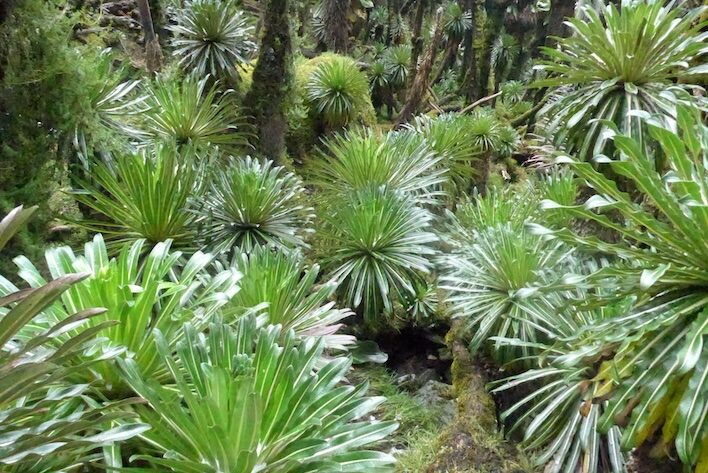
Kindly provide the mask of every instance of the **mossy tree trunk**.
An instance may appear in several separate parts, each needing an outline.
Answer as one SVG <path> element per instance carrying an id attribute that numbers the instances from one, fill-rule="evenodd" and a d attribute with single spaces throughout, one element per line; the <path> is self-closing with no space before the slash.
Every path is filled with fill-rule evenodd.
<path id="1" fill-rule="evenodd" d="M 411 41 L 412 45 L 411 62 L 411 70 L 415 70 L 417 65 L 418 59 L 422 50 L 423 46 L 422 27 L 427 0 L 418 0 L 413 26 L 413 29 Z"/>
<path id="2" fill-rule="evenodd" d="M 495 402 L 486 389 L 487 380 L 483 370 L 471 356 L 464 341 L 464 333 L 459 319 L 454 322 L 446 339 L 453 356 L 451 369 L 453 388 L 457 401 L 457 414 L 453 422 L 440 433 L 435 445 L 435 457 L 423 471 L 427 473 L 471 472 L 520 473 L 524 471 L 518 465 L 527 463 L 515 446 L 503 440 L 498 430 Z"/>
<path id="3" fill-rule="evenodd" d="M 396 127 L 409 121 L 417 112 L 428 92 L 430 75 L 442 37 L 442 6 L 436 11 L 434 33 L 424 57 L 417 68 L 413 82 L 408 94 L 407 101 L 396 121 Z"/>
<path id="4" fill-rule="evenodd" d="M 472 102 L 480 97 L 477 91 L 477 87 L 480 80 L 479 65 L 480 57 L 484 43 L 484 38 L 486 34 L 486 9 L 484 0 L 467 0 L 465 5 L 466 9 L 472 12 L 472 17 L 473 27 L 468 31 L 463 40 L 463 46 L 465 50 L 463 58 L 463 71 L 461 80 L 460 93 L 465 97 L 468 102 Z"/>
<path id="5" fill-rule="evenodd" d="M 285 115 L 285 102 L 291 90 L 293 78 L 292 65 L 292 42 L 290 30 L 288 0 L 268 0 L 264 9 L 265 15 L 263 21 L 263 35 L 258 60 L 253 73 L 252 86 L 244 100 L 244 105 L 254 124 L 257 135 L 257 148 L 260 153 L 277 161 L 281 160 L 285 153 L 285 139 L 287 132 L 287 123 Z"/>
<path id="6" fill-rule="evenodd" d="M 349 32 L 350 24 L 348 16 L 350 9 L 351 0 L 325 0 L 323 4 L 323 18 L 325 23 L 326 41 L 328 49 L 340 54 L 347 54 L 349 43 Z"/>
<path id="7" fill-rule="evenodd" d="M 151 12 L 148 0 L 137 0 L 138 7 L 140 16 L 141 26 L 143 32 L 145 44 L 145 60 L 147 70 L 151 73 L 159 71 L 162 64 L 162 54 L 158 39 L 155 33 Z"/>

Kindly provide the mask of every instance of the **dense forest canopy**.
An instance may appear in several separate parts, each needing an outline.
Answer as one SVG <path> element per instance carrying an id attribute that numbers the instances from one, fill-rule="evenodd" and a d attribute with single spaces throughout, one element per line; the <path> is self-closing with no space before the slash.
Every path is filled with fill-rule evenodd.
<path id="1" fill-rule="evenodd" d="M 708 473 L 708 100 L 708 4 L 694 0 L 0 0 L 0 439 L 0 473 L 118 472 L 243 473 L 407 472 L 414 473 Z"/>

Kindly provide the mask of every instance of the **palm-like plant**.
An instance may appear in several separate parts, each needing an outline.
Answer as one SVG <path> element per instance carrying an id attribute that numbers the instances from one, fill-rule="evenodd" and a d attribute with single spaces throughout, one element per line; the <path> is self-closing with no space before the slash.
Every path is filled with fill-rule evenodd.
<path id="1" fill-rule="evenodd" d="M 490 340 L 494 340 L 493 355 L 500 363 L 509 363 L 521 358 L 523 363 L 528 363 L 528 357 L 539 352 L 535 345 L 559 333 L 566 337 L 572 335 L 573 327 L 557 314 L 562 302 L 556 293 L 543 291 L 543 287 L 556 278 L 556 274 L 563 269 L 569 258 L 569 250 L 558 244 L 550 244 L 538 237 L 508 224 L 503 224 L 472 232 L 472 241 L 463 242 L 461 248 L 444 259 L 448 272 L 441 277 L 441 287 L 450 292 L 449 302 L 455 306 L 459 317 L 463 319 L 468 330 L 473 332 L 470 346 L 472 351 L 477 351 Z M 502 344 L 496 337 L 520 339 L 525 343 L 514 347 Z"/>
<path id="2" fill-rule="evenodd" d="M 182 335 L 182 324 L 188 320 L 201 328 L 210 322 L 210 317 L 236 293 L 239 274 L 231 268 L 212 277 L 204 270 L 213 258 L 198 251 L 182 265 L 177 262 L 182 258 L 179 252 L 169 253 L 169 242 L 156 244 L 142 263 L 140 256 L 143 251 L 144 241 L 140 240 L 122 249 L 116 258 L 110 259 L 101 235 L 97 235 L 91 243 L 86 243 L 84 256 L 76 256 L 69 247 L 54 248 L 46 251 L 46 263 L 53 280 L 60 281 L 68 275 L 80 272 L 89 276 L 65 290 L 58 301 L 45 309 L 43 318 L 37 320 L 21 335 L 29 340 L 32 330 L 46 330 L 55 324 L 68 325 L 65 331 L 56 335 L 51 342 L 57 349 L 78 335 L 78 331 L 69 322 L 72 313 L 87 310 L 92 307 L 106 307 L 107 311 L 89 319 L 88 324 L 92 336 L 100 329 L 103 337 L 82 352 L 66 358 L 64 363 L 76 367 L 82 367 L 88 357 L 107 359 L 124 352 L 139 365 L 145 374 L 162 381 L 170 378 L 158 356 L 152 335 L 158 329 L 173 346 Z M 109 360 L 94 364 L 88 369 L 75 369 L 70 373 L 77 382 L 101 383 L 98 387 L 105 395 L 119 398 L 127 393 L 123 378 L 113 362 Z M 18 258 L 19 276 L 36 289 L 47 284 L 39 270 L 25 258 Z"/>
<path id="3" fill-rule="evenodd" d="M 200 78 L 210 74 L 214 77 L 228 79 L 237 74 L 237 68 L 247 63 L 256 46 L 252 39 L 253 27 L 243 12 L 239 10 L 234 0 L 221 1 L 211 0 L 193 0 L 177 13 L 177 22 L 171 29 L 175 35 L 173 42 L 175 49 L 173 54 L 179 58 L 179 65 Z"/>
<path id="4" fill-rule="evenodd" d="M 126 80 L 126 69 L 116 69 L 113 64 L 115 59 L 110 50 L 106 49 L 96 56 L 94 74 L 86 80 L 83 85 L 86 89 L 85 93 L 88 103 L 84 115 L 77 120 L 74 141 L 74 145 L 85 168 L 89 167 L 89 157 L 93 151 L 93 147 L 106 146 L 99 141 L 105 138 L 105 130 L 116 130 L 128 135 L 135 133 L 134 128 L 128 123 L 128 119 L 132 118 L 144 111 L 143 101 L 145 97 L 135 96 L 140 80 Z"/>
<path id="5" fill-rule="evenodd" d="M 451 218 L 452 227 L 461 231 L 455 234 L 466 236 L 460 240 L 457 246 L 474 240 L 473 232 L 478 231 L 483 231 L 489 228 L 505 225 L 509 226 L 515 231 L 521 232 L 527 222 L 533 218 L 537 220 L 540 209 L 539 204 L 538 189 L 533 184 L 526 187 L 518 189 L 503 188 L 493 187 L 483 197 L 477 194 L 463 201 L 459 202 L 455 213 Z"/>
<path id="6" fill-rule="evenodd" d="M 408 316 L 414 321 L 420 322 L 429 321 L 440 314 L 442 306 L 438 287 L 436 283 L 423 278 L 419 278 L 412 281 L 412 285 L 413 289 L 412 293 L 405 294 L 401 301 Z"/>
<path id="7" fill-rule="evenodd" d="M 443 21 L 443 28 L 446 36 L 450 39 L 461 39 L 467 31 L 473 27 L 472 15 L 471 11 L 466 11 L 456 2 L 449 2 L 446 6 Z"/>
<path id="8" fill-rule="evenodd" d="M 307 97 L 312 106 L 330 128 L 339 128 L 346 125 L 354 119 L 360 104 L 367 99 L 369 94 L 367 76 L 361 71 L 351 59 L 343 57 L 336 57 L 331 61 L 323 63 L 312 73 L 306 85 Z"/>
<path id="9" fill-rule="evenodd" d="M 344 190 L 356 190 L 374 186 L 389 186 L 412 196 L 421 204 L 435 204 L 443 194 L 441 186 L 446 180 L 446 168 L 440 165 L 442 158 L 423 142 L 404 140 L 399 137 L 388 136 L 380 138 L 370 133 L 348 133 L 336 136 L 326 142 L 326 149 L 314 165 L 315 182 L 321 188 L 333 193 Z"/>
<path id="10" fill-rule="evenodd" d="M 392 87 L 398 89 L 404 87 L 407 83 L 409 75 L 409 70 L 412 54 L 411 47 L 408 45 L 397 45 L 389 48 L 384 58 L 388 73 L 389 81 Z"/>
<path id="11" fill-rule="evenodd" d="M 394 302 L 399 301 L 404 295 L 413 293 L 413 283 L 420 274 L 429 273 L 432 268 L 431 257 L 436 253 L 431 244 L 438 240 L 436 236 L 428 231 L 432 216 L 426 211 L 416 206 L 413 200 L 402 192 L 382 186 L 361 189 L 341 198 L 331 206 L 323 217 L 325 223 L 322 230 L 322 249 L 323 263 L 331 274 L 331 278 L 340 283 L 339 293 L 346 306 L 359 309 L 368 324 L 374 325 L 383 313 L 390 314 Z"/>
<path id="12" fill-rule="evenodd" d="M 301 256 L 293 252 L 286 253 L 273 251 L 269 249 L 258 249 L 250 254 L 241 254 L 236 263 L 236 267 L 243 276 L 239 283 L 239 291 L 229 305 L 230 310 L 241 314 L 264 308 L 258 318 L 259 325 L 280 325 L 286 333 L 293 330 L 298 337 L 322 337 L 325 341 L 325 346 L 329 348 L 344 349 L 354 343 L 354 337 L 336 333 L 341 326 L 341 321 L 352 314 L 348 309 L 338 309 L 330 299 L 334 294 L 337 286 L 333 281 L 318 285 L 319 265 L 308 267 L 303 263 Z"/>
<path id="13" fill-rule="evenodd" d="M 620 190 L 614 182 L 592 168 L 591 164 L 566 157 L 560 158 L 581 178 L 588 182 L 597 193 L 581 205 L 564 205 L 547 201 L 545 207 L 560 210 L 576 218 L 589 221 L 618 235 L 617 243 L 579 235 L 567 229 L 553 231 L 537 228 L 538 232 L 564 240 L 577 246 L 613 255 L 619 261 L 612 270 L 601 270 L 584 279 L 583 283 L 614 289 L 594 298 L 593 303 L 609 305 L 630 295 L 636 300 L 633 308 L 593 328 L 598 341 L 591 351 L 584 347 L 574 357 L 590 363 L 596 353 L 606 350 L 613 356 L 598 366 L 593 395 L 597 398 L 609 398 L 609 405 L 599 424 L 601 430 L 608 430 L 613 423 L 627 424 L 622 439 L 623 448 L 630 448 L 646 441 L 651 433 L 663 425 L 662 444 L 673 441 L 682 462 L 689 466 L 705 460 L 708 454 L 703 441 L 708 431 L 708 405 L 706 401 L 708 354 L 705 329 L 708 324 L 708 248 L 704 239 L 708 228 L 708 128 L 702 123 L 699 111 L 689 107 L 679 107 L 677 111 L 678 132 L 674 131 L 672 122 L 660 116 L 648 121 L 645 125 L 651 137 L 661 146 L 669 170 L 663 176 L 654 168 L 641 143 L 630 136 L 617 135 L 612 138 L 622 159 L 607 163 L 613 171 L 634 184 L 642 198 L 639 202 Z M 622 215 L 619 222 L 604 210 Z"/>
<path id="14" fill-rule="evenodd" d="M 632 137 L 645 147 L 648 136 L 640 113 L 673 115 L 673 111 L 684 84 L 676 84 L 677 80 L 690 81 L 691 76 L 705 71 L 705 66 L 690 67 L 693 61 L 700 62 L 705 50 L 706 33 L 702 31 L 707 23 L 699 19 L 702 9 L 695 9 L 686 13 L 673 2 L 625 2 L 619 8 L 611 4 L 606 6 L 586 5 L 581 7 L 582 18 L 570 19 L 567 23 L 575 33 L 560 41 L 560 49 L 544 48 L 548 59 L 538 66 L 552 75 L 548 78 L 540 81 L 535 85 L 557 87 L 572 86 L 570 91 L 565 90 L 559 100 L 552 101 L 539 112 L 539 116 L 548 117 L 543 126 L 544 133 L 553 138 L 555 143 L 582 159 L 589 160 L 598 154 L 611 155 L 612 143 L 608 136 L 606 120 L 615 124 L 623 133 Z"/>
<path id="15" fill-rule="evenodd" d="M 235 253 L 248 252 L 259 246 L 274 246 L 284 249 L 307 246 L 304 237 L 306 233 L 311 232 L 309 226 L 312 216 L 311 208 L 304 206 L 305 190 L 300 179 L 294 174 L 286 171 L 283 167 L 278 167 L 270 160 L 262 161 L 249 157 L 239 159 L 231 159 L 225 169 L 221 169 L 215 175 L 210 189 L 205 196 L 201 205 L 197 210 L 202 229 L 205 245 L 217 253 L 235 251 Z"/>
<path id="16" fill-rule="evenodd" d="M 72 308 L 64 320 L 47 324 L 41 329 L 32 329 L 31 325 L 45 319 L 47 307 L 55 304 L 68 289 L 88 276 L 85 272 L 65 275 L 49 283 L 20 291 L 6 279 L 0 277 L 0 420 L 0 436 L 3 440 L 0 446 L 0 461 L 3 471 L 12 472 L 30 471 L 39 473 L 69 470 L 84 462 L 96 461 L 96 449 L 131 437 L 147 429 L 148 425 L 124 422 L 132 416 L 120 409 L 110 410 L 92 407 L 81 397 L 91 388 L 86 384 L 73 384 L 68 380 L 78 371 L 88 369 L 98 360 L 87 358 L 82 366 L 72 366 L 66 361 L 95 344 L 94 336 L 112 325 L 111 321 L 93 322 L 106 310 L 101 308 Z M 0 250 L 35 210 L 18 207 L 0 222 Z M 63 345 L 56 346 L 54 339 L 71 330 Z M 122 418 L 125 425 L 114 429 L 110 428 L 111 423 Z"/>
<path id="17" fill-rule="evenodd" d="M 468 191 L 470 184 L 478 174 L 476 167 L 481 157 L 481 151 L 468 133 L 471 118 L 465 115 L 453 114 L 444 114 L 434 119 L 423 115 L 416 117 L 411 124 L 404 125 L 409 132 L 401 132 L 400 136 L 407 136 L 414 143 L 419 141 L 424 142 L 441 158 L 440 165 L 448 170 L 448 179 L 443 188 L 449 197 L 453 198 Z"/>
<path id="18" fill-rule="evenodd" d="M 199 196 L 203 177 L 203 165 L 194 162 L 192 153 L 184 147 L 181 151 L 170 145 L 158 145 L 132 155 L 118 157 L 110 162 L 98 162 L 92 166 L 92 180 L 79 181 L 83 189 L 73 192 L 75 199 L 100 215 L 100 219 L 88 219 L 75 222 L 80 226 L 105 235 L 112 251 L 128 243 L 144 238 L 151 246 L 172 239 L 174 248 L 193 249 L 195 236 L 195 216 L 190 211 L 190 199 Z"/>
<path id="19" fill-rule="evenodd" d="M 371 65 L 368 71 L 369 84 L 372 91 L 379 89 L 385 88 L 389 85 L 389 81 L 388 74 L 386 68 L 386 64 L 381 60 L 375 60 Z"/>
<path id="20" fill-rule="evenodd" d="M 145 102 L 149 109 L 143 116 L 142 131 L 135 136 L 145 142 L 163 142 L 174 143 L 179 146 L 191 145 L 199 149 L 207 149 L 214 146 L 230 149 L 248 145 L 249 134 L 243 127 L 243 121 L 235 112 L 235 107 L 230 90 L 223 93 L 219 92 L 217 85 L 208 86 L 209 77 L 199 79 L 189 76 L 181 82 L 158 79 L 148 90 Z"/>
<path id="21" fill-rule="evenodd" d="M 502 94 L 501 96 L 503 101 L 512 104 L 516 104 L 522 101 L 526 93 L 527 87 L 524 83 L 520 81 L 511 80 L 503 82 L 500 86 L 500 91 Z"/>
<path id="22" fill-rule="evenodd" d="M 240 321 L 235 329 L 221 324 L 213 324 L 206 333 L 199 333 L 190 325 L 184 326 L 184 338 L 175 352 L 158 332 L 157 339 L 161 359 L 175 380 L 175 388 L 161 386 L 141 371 L 133 359 L 121 363 L 131 385 L 150 405 L 136 408 L 144 420 L 154 427 L 141 437 L 156 450 L 156 454 L 135 457 L 162 469 L 177 472 L 214 472 L 249 473 L 256 470 L 264 473 L 341 471 L 346 472 L 392 471 L 393 458 L 387 454 L 363 449 L 368 445 L 385 437 L 397 427 L 395 423 L 360 420 L 381 403 L 383 398 L 365 398 L 366 385 L 355 387 L 340 384 L 351 363 L 348 359 L 340 358 L 328 362 L 313 375 L 314 364 L 322 358 L 323 342 L 312 339 L 300 343 L 292 332 L 282 333 L 280 327 L 272 326 L 259 331 L 250 317 Z"/>
<path id="23" fill-rule="evenodd" d="M 502 127 L 498 120 L 490 110 L 479 110 L 471 114 L 467 129 L 468 135 L 473 144 L 479 151 L 487 153 L 498 151 L 499 145 L 499 135 Z"/>
<path id="24" fill-rule="evenodd" d="M 526 385 L 529 393 L 502 413 L 500 417 L 504 420 L 514 417 L 509 433 L 523 429 L 523 448 L 535 452 L 535 462 L 548 473 L 582 470 L 626 473 L 625 463 L 620 444 L 621 432 L 619 427 L 613 426 L 603 434 L 599 430 L 599 422 L 607 408 L 607 401 L 597 402 L 591 388 L 595 372 L 591 366 L 568 364 L 568 358 L 574 355 L 575 345 L 581 339 L 591 347 L 594 343 L 593 337 L 586 334 L 585 327 L 601 323 L 616 315 L 623 305 L 582 310 L 567 305 L 561 309 L 565 320 L 572 328 L 573 340 L 570 344 L 567 337 L 557 333 L 552 342 L 535 346 L 540 352 L 536 359 L 538 366 L 495 383 L 494 393 Z M 523 346 L 523 341 L 515 339 L 500 340 L 502 344 L 510 346 Z M 582 301 L 588 295 L 581 290 L 573 295 Z"/>
<path id="25" fill-rule="evenodd" d="M 516 38 L 508 33 L 501 33 L 496 38 L 492 46 L 490 57 L 491 67 L 495 72 L 495 76 L 496 82 L 502 82 L 506 80 L 511 70 L 512 65 L 520 53 L 521 48 Z"/>
<path id="26" fill-rule="evenodd" d="M 499 128 L 497 139 L 497 145 L 496 149 L 497 153 L 500 157 L 509 157 L 517 150 L 521 143 L 521 138 L 516 130 L 512 127 L 507 125 Z"/>

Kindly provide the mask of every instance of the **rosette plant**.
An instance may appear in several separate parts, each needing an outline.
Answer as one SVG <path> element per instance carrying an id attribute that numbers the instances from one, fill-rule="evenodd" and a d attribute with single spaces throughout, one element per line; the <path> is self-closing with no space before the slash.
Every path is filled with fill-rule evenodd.
<path id="1" fill-rule="evenodd" d="M 197 210 L 205 246 L 215 253 L 229 252 L 233 255 L 251 251 L 258 246 L 275 246 L 284 250 L 297 247 L 306 247 L 305 235 L 311 231 L 312 209 L 305 205 L 305 189 L 300 179 L 294 174 L 268 160 L 262 161 L 249 156 L 244 158 L 231 158 L 225 168 L 220 168 L 214 174 L 210 187 Z"/>
<path id="2" fill-rule="evenodd" d="M 197 77 L 211 76 L 227 80 L 237 75 L 237 68 L 249 62 L 250 57 L 257 47 L 253 40 L 254 28 L 246 15 L 238 9 L 236 0 L 221 1 L 213 0 L 192 0 L 177 12 L 175 25 L 170 28 L 175 36 L 172 43 L 175 48 L 173 53 L 178 59 L 179 65 Z"/>
<path id="3" fill-rule="evenodd" d="M 432 245 L 438 238 L 428 230 L 433 216 L 427 211 L 417 206 L 411 197 L 398 190 L 382 186 L 360 189 L 341 197 L 326 208 L 322 216 L 324 223 L 320 232 L 323 263 L 331 278 L 339 283 L 339 295 L 344 304 L 358 311 L 369 325 L 374 326 L 381 321 L 381 316 L 391 316 L 394 303 L 399 302 L 404 295 L 414 294 L 414 283 L 420 275 L 429 273 L 433 267 L 431 259 L 436 252 Z"/>
<path id="4" fill-rule="evenodd" d="M 410 45 L 398 45 L 389 47 L 384 56 L 388 77 L 389 84 L 395 89 L 400 89 L 405 87 L 409 78 L 409 70 L 412 54 Z"/>
<path id="5" fill-rule="evenodd" d="M 174 345 L 182 336 L 182 324 L 187 321 L 199 327 L 207 326 L 215 312 L 229 301 L 238 289 L 239 274 L 234 268 L 221 271 L 212 276 L 205 270 L 213 258 L 198 251 L 183 262 L 181 252 L 170 252 L 170 242 L 159 243 L 142 259 L 144 239 L 123 247 L 115 258 L 110 258 L 100 233 L 85 248 L 83 255 L 75 255 L 69 247 L 60 247 L 47 250 L 45 258 L 52 281 L 60 281 L 72 274 L 83 274 L 84 278 L 64 291 L 55 303 L 48 305 L 43 312 L 43 317 L 32 322 L 19 334 L 28 341 L 35 330 L 47 330 L 56 324 L 67 325 L 66 329 L 52 338 L 49 344 L 58 350 L 80 334 L 79 329 L 71 326 L 71 314 L 88 310 L 94 307 L 106 307 L 106 311 L 96 315 L 85 323 L 93 336 L 100 330 L 101 337 L 84 350 L 74 350 L 71 357 L 64 357 L 64 364 L 72 367 L 70 380 L 82 383 L 95 383 L 94 388 L 109 398 L 120 399 L 130 392 L 112 358 L 120 354 L 132 358 L 145 374 L 163 382 L 169 380 L 169 374 L 158 357 L 152 334 L 159 329 L 166 342 Z M 33 288 L 39 288 L 48 283 L 38 268 L 26 258 L 20 257 L 15 260 L 20 269 L 19 276 Z M 86 361 L 91 359 L 102 360 L 86 367 Z"/>
<path id="6" fill-rule="evenodd" d="M 623 0 L 619 6 L 587 4 L 580 7 L 580 15 L 565 22 L 573 33 L 566 38 L 559 39 L 559 48 L 542 48 L 547 58 L 537 67 L 549 74 L 548 78 L 538 81 L 535 86 L 559 88 L 559 98 L 548 103 L 538 114 L 543 118 L 543 133 L 553 138 L 554 143 L 581 159 L 590 160 L 598 154 L 611 155 L 613 148 L 607 122 L 613 123 L 624 134 L 631 137 L 646 148 L 649 137 L 642 114 L 661 114 L 672 117 L 684 89 L 691 87 L 691 78 L 707 72 L 704 59 L 706 52 L 705 7 L 686 10 L 683 5 L 673 2 Z"/>
<path id="7" fill-rule="evenodd" d="M 442 157 L 435 153 L 425 142 L 413 139 L 409 136 L 396 137 L 392 135 L 378 137 L 371 133 L 349 132 L 330 139 L 325 142 L 325 148 L 313 165 L 314 182 L 320 188 L 332 193 L 339 193 L 342 189 L 357 190 L 373 186 L 389 186 L 414 197 L 417 202 L 424 204 L 435 204 L 443 195 L 442 184 L 446 182 L 446 168 L 441 165 Z"/>
<path id="8" fill-rule="evenodd" d="M 607 230 L 615 238 L 607 239 L 579 234 L 567 228 L 552 230 L 536 226 L 537 232 L 587 250 L 613 256 L 616 263 L 580 279 L 578 284 L 605 289 L 586 302 L 595 306 L 610 306 L 629 297 L 634 303 L 616 316 L 586 329 L 593 334 L 594 344 L 578 343 L 565 362 L 590 365 L 596 374 L 590 387 L 593 401 L 607 400 L 607 406 L 598 422 L 599 430 L 605 432 L 617 423 L 624 426 L 621 445 L 626 450 L 651 441 L 656 444 L 655 451 L 671 452 L 672 447 L 686 467 L 702 471 L 708 463 L 705 439 L 708 434 L 708 318 L 708 248 L 705 237 L 708 229 L 708 128 L 703 123 L 700 111 L 692 107 L 678 106 L 675 123 L 660 114 L 644 123 L 649 135 L 661 148 L 668 170 L 662 173 L 654 168 L 652 158 L 637 138 L 615 132 L 612 139 L 621 159 L 607 162 L 612 171 L 634 185 L 638 195 L 630 195 L 620 190 L 615 182 L 593 168 L 591 164 L 566 156 L 557 159 L 592 187 L 594 194 L 580 205 L 563 205 L 549 200 L 544 203 L 545 208 L 558 210 Z"/>
<path id="9" fill-rule="evenodd" d="M 441 287 L 450 293 L 447 300 L 454 306 L 463 326 L 471 336 L 470 349 L 475 352 L 492 341 L 491 352 L 494 358 L 501 363 L 511 363 L 523 357 L 526 364 L 529 357 L 539 352 L 535 345 L 552 339 L 557 332 L 569 337 L 573 332 L 573 327 L 557 313 L 563 302 L 556 292 L 543 290 L 568 263 L 570 250 L 557 242 L 549 243 L 521 228 L 515 228 L 509 223 L 468 231 L 455 252 L 445 257 L 443 261 L 447 270 L 441 277 Z M 498 337 L 519 339 L 525 343 L 518 346 L 502 344 Z"/>
<path id="10" fill-rule="evenodd" d="M 130 384 L 148 403 L 136 408 L 142 419 L 153 427 L 141 436 L 154 452 L 134 457 L 164 471 L 191 473 L 196 472 L 267 473 L 286 472 L 390 472 L 395 459 L 386 453 L 365 449 L 375 442 L 384 438 L 398 426 L 394 423 L 373 421 L 366 418 L 384 399 L 365 396 L 367 385 L 352 386 L 341 383 L 352 362 L 346 358 L 334 358 L 315 372 L 315 364 L 322 359 L 324 341 L 312 338 L 301 342 L 292 332 L 283 333 L 278 325 L 258 330 L 253 318 L 240 319 L 235 328 L 221 324 L 213 324 L 202 334 L 189 324 L 183 328 L 184 338 L 174 350 L 157 331 L 156 340 L 161 359 L 175 381 L 173 387 L 163 386 L 141 371 L 136 362 L 129 359 L 120 363 Z"/>
<path id="11" fill-rule="evenodd" d="M 320 270 L 319 265 L 306 266 L 301 256 L 294 251 L 286 253 L 268 248 L 257 248 L 250 254 L 241 254 L 236 261 L 236 267 L 242 275 L 239 285 L 239 291 L 231 301 L 226 312 L 232 312 L 242 316 L 251 311 L 258 312 L 258 325 L 281 325 L 286 332 L 293 330 L 298 337 L 323 337 L 326 348 L 345 349 L 355 342 L 355 337 L 336 333 L 342 325 L 342 320 L 353 314 L 349 309 L 338 309 L 331 300 L 335 293 L 337 286 L 333 281 L 317 284 Z"/>
<path id="12" fill-rule="evenodd" d="M 138 130 L 135 135 L 138 140 L 148 144 L 159 142 L 173 143 L 179 146 L 191 145 L 196 149 L 203 151 L 216 147 L 229 150 L 247 146 L 250 136 L 241 117 L 237 113 L 237 108 L 233 99 L 233 90 L 220 91 L 217 84 L 210 85 L 210 77 L 197 78 L 189 76 L 180 81 L 158 78 L 147 90 L 144 103 L 148 108 L 137 125 Z"/>
<path id="13" fill-rule="evenodd" d="M 80 188 L 72 192 L 74 199 L 96 213 L 96 217 L 73 222 L 90 231 L 103 234 L 111 250 L 116 251 L 125 244 L 144 239 L 152 246 L 169 239 L 173 241 L 173 247 L 183 249 L 194 249 L 196 236 L 195 215 L 191 211 L 191 200 L 198 197 L 203 186 L 204 166 L 195 159 L 193 153 L 187 148 L 178 149 L 171 145 L 158 145 L 124 156 L 119 156 L 109 161 L 98 161 L 92 167 L 91 179 L 79 179 Z"/>
<path id="14" fill-rule="evenodd" d="M 101 460 L 100 448 L 130 438 L 150 426 L 132 421 L 134 416 L 124 409 L 126 403 L 100 406 L 87 402 L 90 384 L 73 382 L 77 374 L 93 367 L 100 357 L 87 357 L 78 365 L 68 362 L 99 343 L 96 336 L 116 323 L 101 316 L 107 311 L 100 306 L 79 308 L 68 306 L 64 320 L 44 322 L 49 318 L 49 308 L 61 303 L 61 297 L 72 287 L 89 277 L 84 271 L 65 275 L 47 283 L 20 290 L 0 275 L 0 439 L 0 468 L 8 473 L 32 471 L 38 473 L 50 473 L 75 469 L 77 465 L 92 463 Z M 0 248 L 1 250 L 36 209 L 18 207 L 0 221 Z M 57 345 L 55 339 L 62 336 L 64 343 Z"/>
<path id="15" fill-rule="evenodd" d="M 627 301 L 615 305 L 590 309 L 579 309 L 569 302 L 573 297 L 581 301 L 592 295 L 578 289 L 573 293 L 565 293 L 564 304 L 556 308 L 571 330 L 554 332 L 547 342 L 535 344 L 537 355 L 533 357 L 532 368 L 491 384 L 494 393 L 525 387 L 524 396 L 501 413 L 500 418 L 504 421 L 513 420 L 507 433 L 523 432 L 522 447 L 533 455 L 536 464 L 543 467 L 545 473 L 556 473 L 579 470 L 618 473 L 626 473 L 625 456 L 621 450 L 620 440 L 622 435 L 620 427 L 614 426 L 601 433 L 599 423 L 606 411 L 608 402 L 593 399 L 592 383 L 595 372 L 590 365 L 577 365 L 571 362 L 577 345 L 581 343 L 594 344 L 593 336 L 585 330 L 589 326 L 600 324 L 617 315 L 627 307 Z M 526 342 L 515 338 L 499 338 L 498 342 L 503 346 L 522 348 Z"/>
<path id="16" fill-rule="evenodd" d="M 311 75 L 306 85 L 307 98 L 317 115 L 321 116 L 326 126 L 332 129 L 337 129 L 345 126 L 355 119 L 356 111 L 361 108 L 360 104 L 368 98 L 369 94 L 368 80 L 365 74 L 359 70 L 355 62 L 349 58 L 343 57 L 336 57 L 330 61 L 321 64 Z"/>

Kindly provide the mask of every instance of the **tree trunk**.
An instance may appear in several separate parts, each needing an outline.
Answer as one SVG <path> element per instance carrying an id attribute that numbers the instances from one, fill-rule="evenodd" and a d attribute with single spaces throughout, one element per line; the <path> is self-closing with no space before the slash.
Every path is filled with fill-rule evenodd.
<path id="1" fill-rule="evenodd" d="M 478 44 L 485 33 L 486 12 L 484 0 L 467 0 L 466 6 L 472 13 L 472 19 L 473 27 L 466 35 L 463 43 L 465 50 L 463 58 L 463 76 L 461 82 L 460 93 L 464 95 L 467 101 L 471 102 L 479 97 L 476 92 L 476 88 L 479 78 L 478 68 L 479 52 L 480 48 Z"/>
<path id="2" fill-rule="evenodd" d="M 149 4 L 149 0 L 137 0 L 139 10 L 141 25 L 143 32 L 145 43 L 145 58 L 147 70 L 151 73 L 159 71 L 162 63 L 162 54 L 158 39 L 155 33 L 152 17 Z"/>
<path id="3" fill-rule="evenodd" d="M 404 107 L 396 121 L 396 127 L 408 121 L 414 116 L 427 93 L 429 85 L 429 78 L 442 36 L 442 6 L 436 12 L 434 33 L 426 53 L 424 57 L 417 68 L 412 87 L 409 92 L 407 101 Z"/>
<path id="4" fill-rule="evenodd" d="M 339 54 L 344 54 L 348 53 L 349 29 L 350 26 L 348 16 L 350 8 L 350 0 L 325 0 L 324 7 L 323 18 L 325 23 L 326 39 L 327 48 Z"/>
<path id="5" fill-rule="evenodd" d="M 531 50 L 531 57 L 538 57 L 541 46 L 553 47 L 556 41 L 550 37 L 555 36 L 562 37 L 567 35 L 568 29 L 564 22 L 566 18 L 575 16 L 575 0 L 558 0 L 552 3 L 550 11 L 545 15 L 538 15 L 536 27 L 535 41 Z"/>
<path id="6" fill-rule="evenodd" d="M 411 41 L 412 45 L 411 64 L 411 70 L 416 70 L 417 62 L 423 47 L 422 26 L 427 0 L 418 0 L 418 3 L 415 16 Z"/>
<path id="7" fill-rule="evenodd" d="M 3 0 L 1 1 L 0 2 L 0 26 L 10 14 L 13 7 L 14 0 Z"/>
<path id="8" fill-rule="evenodd" d="M 455 39 L 449 38 L 448 42 L 443 59 L 437 73 L 431 83 L 432 84 L 436 84 L 442 77 L 445 72 L 449 69 L 453 68 L 455 64 L 460 43 L 460 39 Z"/>
<path id="9" fill-rule="evenodd" d="M 258 137 L 257 148 L 262 154 L 279 162 L 285 153 L 285 138 L 287 131 L 287 123 L 285 115 L 284 102 L 290 91 L 292 84 L 292 48 L 288 12 L 288 0 L 267 0 L 263 25 L 264 32 L 257 63 L 253 73 L 252 86 L 244 100 L 244 106 L 252 118 Z"/>

